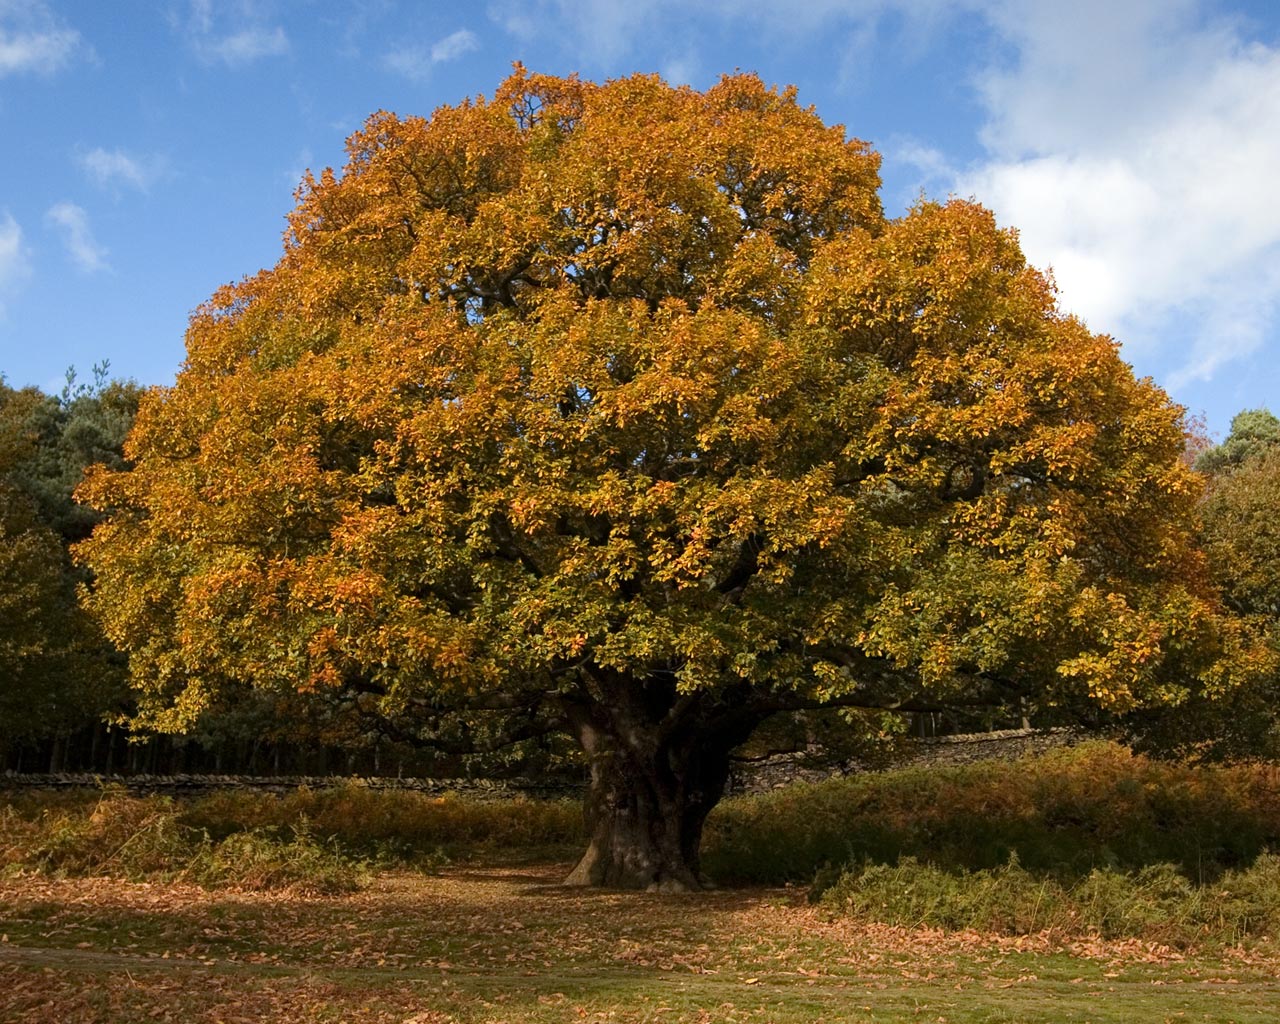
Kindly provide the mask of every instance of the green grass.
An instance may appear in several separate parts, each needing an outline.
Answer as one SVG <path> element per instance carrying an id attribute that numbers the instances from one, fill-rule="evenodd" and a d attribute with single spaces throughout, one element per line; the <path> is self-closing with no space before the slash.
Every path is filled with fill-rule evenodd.
<path id="1" fill-rule="evenodd" d="M 776 1024 L 927 1021 L 950 1024 L 1177 1021 L 1270 1023 L 1280 998 L 1277 951 L 1177 954 L 1135 942 L 1029 942 L 875 926 L 831 916 L 793 889 L 752 889 L 679 897 L 567 892 L 554 884 L 562 867 L 518 870 L 448 868 L 436 876 L 383 872 L 362 892 L 339 896 L 274 898 L 96 879 L 22 879 L 0 884 L 0 1019 L 72 1019 L 88 1023 L 154 1020 L 366 1021 L 381 1024 L 521 1024 L 768 1021 Z"/>

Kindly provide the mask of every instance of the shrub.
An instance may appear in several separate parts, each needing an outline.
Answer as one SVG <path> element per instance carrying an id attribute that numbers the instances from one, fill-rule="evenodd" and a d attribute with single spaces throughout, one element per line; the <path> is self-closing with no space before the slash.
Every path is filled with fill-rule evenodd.
<path id="1" fill-rule="evenodd" d="M 1280 923 L 1280 857 L 1265 855 L 1249 868 L 1227 873 L 1216 885 L 1197 886 L 1170 864 L 1151 865 L 1132 873 L 1099 867 L 1072 885 L 1026 871 L 1015 859 L 996 869 L 946 871 L 908 857 L 894 865 L 872 864 L 848 870 L 821 894 L 819 903 L 836 914 L 912 927 L 926 926 L 957 930 L 972 929 L 1014 936 L 1049 931 L 1067 935 L 1098 934 L 1108 938 L 1137 938 L 1178 946 L 1200 943 L 1235 944 L 1247 938 L 1275 936 Z"/>
<path id="2" fill-rule="evenodd" d="M 577 802 L 522 799 L 475 801 L 452 794 L 433 796 L 416 792 L 376 791 L 356 784 L 318 792 L 303 788 L 283 795 L 241 790 L 222 791 L 180 802 L 166 797 L 133 797 L 119 789 L 104 790 L 93 799 L 62 793 L 17 796 L 0 809 L 0 866 L 68 875 L 109 874 L 130 878 L 185 877 L 205 883 L 258 887 L 301 886 L 311 877 L 315 889 L 346 888 L 373 866 L 433 869 L 452 857 L 500 857 L 506 861 L 568 857 L 582 843 L 582 812 Z"/>
<path id="3" fill-rule="evenodd" d="M 949 872 L 908 857 L 894 865 L 872 864 L 845 872 L 820 897 L 822 905 L 847 915 L 911 927 L 928 926 L 957 930 L 971 928 L 1006 934 L 1027 934 L 1050 928 L 1064 916 L 1064 889 L 1054 880 L 1032 876 L 1014 859 L 1002 867 L 974 872 Z"/>
<path id="4" fill-rule="evenodd" d="M 176 865 L 186 864 L 205 840 L 203 834 L 179 822 L 172 801 L 166 798 L 132 798 L 117 790 L 106 790 L 91 809 L 50 809 L 28 830 L 26 843 L 14 848 L 9 859 L 27 867 L 44 872 L 69 875 L 113 874 L 137 879 L 170 871 Z"/>
<path id="5" fill-rule="evenodd" d="M 214 841 L 207 831 L 183 821 L 180 808 L 170 799 L 158 797 L 136 798 L 108 789 L 91 808 L 59 806 L 32 820 L 7 807 L 0 821 L 0 845 L 7 869 L 70 876 L 98 875 L 141 879 L 188 880 L 207 886 L 323 892 L 348 891 L 362 885 L 369 875 L 368 864 L 344 854 L 335 843 L 319 841 L 302 826 L 286 837 L 265 829 L 243 830 Z"/>
<path id="6" fill-rule="evenodd" d="M 369 864 L 344 854 L 335 842 L 322 842 L 303 828 L 285 840 L 259 829 L 235 833 L 217 843 L 207 842 L 183 868 L 179 877 L 210 887 L 228 886 L 256 890 L 284 889 L 305 893 L 333 893 L 353 891 L 366 885 L 371 875 Z"/>
<path id="7" fill-rule="evenodd" d="M 806 881 L 849 864 L 894 864 L 908 856 L 947 868 L 974 871 L 1001 867 L 1014 852 L 1025 869 L 1074 882 L 1098 867 L 1133 871 L 1154 863 L 1170 863 L 1195 882 L 1213 882 L 1230 869 L 1250 864 L 1269 847 L 1280 847 L 1280 767 L 1261 765 L 1195 768 L 1149 760 L 1114 744 L 1095 742 L 1013 762 L 988 762 L 956 768 L 918 768 L 792 786 L 771 793 L 729 800 L 716 809 L 707 823 L 704 862 L 710 874 L 724 881 L 771 883 Z"/>
<path id="8" fill-rule="evenodd" d="M 250 827 L 290 830 L 305 821 L 314 835 L 338 841 L 344 849 L 385 861 L 425 866 L 445 858 L 503 853 L 507 857 L 561 855 L 575 850 L 583 840 L 581 804 L 574 800 L 548 801 L 520 798 L 480 801 L 449 794 L 437 796 L 409 791 L 378 791 L 354 783 L 333 789 L 313 790 L 303 787 L 283 795 L 232 790 L 219 792 L 196 799 L 184 813 L 184 821 L 207 830 L 214 836 L 225 836 Z"/>

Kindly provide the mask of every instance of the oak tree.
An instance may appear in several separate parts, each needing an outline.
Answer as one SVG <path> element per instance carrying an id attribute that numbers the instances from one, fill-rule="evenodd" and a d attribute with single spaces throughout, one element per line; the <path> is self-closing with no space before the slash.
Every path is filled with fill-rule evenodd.
<path id="1" fill-rule="evenodd" d="M 568 881 L 631 887 L 698 887 L 702 823 L 723 792 L 731 751 L 773 714 L 824 705 L 903 710 L 1020 702 L 1124 708 L 1230 686 L 1241 669 L 1192 535 L 1198 484 L 1183 462 L 1182 413 L 1151 380 L 1136 380 L 1112 341 L 1057 310 L 1052 283 L 1025 263 L 1015 235 L 973 202 L 924 203 L 892 220 L 880 208 L 877 154 L 782 91 L 737 74 L 700 93 L 641 75 L 600 85 L 516 71 L 493 96 L 439 109 L 428 119 L 378 113 L 349 141 L 347 166 L 303 181 L 278 265 L 221 290 L 193 316 L 176 385 L 148 395 L 129 442 L 132 472 L 98 472 L 82 493 L 109 517 L 80 551 L 98 577 L 90 604 L 124 650 L 150 722 L 179 730 L 230 685 L 305 691 L 378 721 L 394 736 L 485 749 L 561 729 L 590 763 L 589 847 Z"/>

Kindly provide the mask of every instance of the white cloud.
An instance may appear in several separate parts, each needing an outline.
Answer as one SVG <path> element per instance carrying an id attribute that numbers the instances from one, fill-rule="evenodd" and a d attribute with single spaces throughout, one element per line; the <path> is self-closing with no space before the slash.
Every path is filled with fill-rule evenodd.
<path id="1" fill-rule="evenodd" d="M 959 173 L 952 160 L 939 149 L 929 146 L 910 136 L 894 136 L 880 149 L 886 168 L 902 169 L 897 178 L 905 179 L 892 196 L 886 192 L 882 197 L 887 209 L 912 206 L 922 196 L 936 195 L 940 190 L 945 193 L 949 189 Z"/>
<path id="2" fill-rule="evenodd" d="M 643 41 L 653 41 L 653 33 L 645 34 L 639 31 L 644 24 L 660 23 L 672 5 L 670 0 L 631 0 L 627 3 L 608 0 L 582 0 L 576 4 L 571 0 L 493 0 L 488 7 L 489 17 L 509 33 L 527 42 L 542 36 L 552 36 L 568 49 L 586 53 L 596 65 L 608 64 L 625 56 Z"/>
<path id="3" fill-rule="evenodd" d="M 193 30 L 201 34 L 209 34 L 213 29 L 213 17 L 212 0 L 190 0 L 190 22 Z"/>
<path id="4" fill-rule="evenodd" d="M 1204 23 L 1193 0 L 1089 0 L 1065 8 L 1060 3 L 1001 0 L 986 9 L 995 28 L 1017 47 L 1015 66 L 989 70 L 978 81 L 990 114 L 982 136 L 991 157 L 955 180 L 956 192 L 974 195 L 1020 231 L 1024 249 L 1034 264 L 1052 266 L 1064 308 L 1078 313 L 1096 330 L 1114 333 L 1137 352 L 1158 353 L 1174 365 L 1168 382 L 1176 389 L 1194 379 L 1208 379 L 1226 363 L 1255 351 L 1274 327 L 1280 291 L 1280 210 L 1274 194 L 1280 166 L 1280 51 L 1242 38 L 1230 23 Z"/>
<path id="5" fill-rule="evenodd" d="M 383 58 L 382 63 L 387 69 L 411 80 L 418 81 L 425 79 L 429 75 L 431 66 L 429 53 L 420 48 L 414 49 L 400 49 L 387 54 Z"/>
<path id="6" fill-rule="evenodd" d="M 0 77 L 27 72 L 51 74 L 65 67 L 82 47 L 82 41 L 78 32 L 62 23 L 43 3 L 36 0 L 0 0 Z"/>
<path id="7" fill-rule="evenodd" d="M 664 80 L 672 85 L 684 85 L 691 84 L 696 77 L 700 69 L 699 61 L 694 53 L 690 50 L 681 55 L 669 58 L 660 69 L 659 73 Z"/>
<path id="8" fill-rule="evenodd" d="M 175 27 L 185 34 L 188 42 L 200 60 L 207 64 L 221 63 L 231 67 L 240 67 L 264 58 L 282 56 L 290 52 L 290 41 L 282 26 L 267 23 L 260 5 L 243 0 L 236 4 L 223 4 L 219 9 L 209 0 L 191 0 L 185 23 L 180 17 L 173 20 Z"/>
<path id="9" fill-rule="evenodd" d="M 383 58 L 383 64 L 390 70 L 414 81 L 425 80 L 436 65 L 457 59 L 479 48 L 479 40 L 474 33 L 466 29 L 460 29 L 441 39 L 428 48 L 420 47 L 405 48 L 391 52 Z"/>
<path id="10" fill-rule="evenodd" d="M 924 180 L 934 180 L 940 178 L 949 178 L 955 176 L 955 170 L 951 162 L 944 153 L 936 148 L 923 144 L 918 140 L 907 137 L 893 140 L 887 148 L 885 155 L 914 168 Z"/>
<path id="11" fill-rule="evenodd" d="M 433 63 L 441 63 L 456 59 L 468 53 L 477 50 L 480 42 L 474 33 L 466 29 L 461 29 L 436 42 L 430 49 L 430 58 Z"/>
<path id="12" fill-rule="evenodd" d="M 311 150 L 304 147 L 298 154 L 292 167 L 280 173 L 282 180 L 287 183 L 290 189 L 295 193 L 300 186 L 303 179 L 308 170 L 313 166 L 314 160 Z"/>
<path id="13" fill-rule="evenodd" d="M 289 50 L 288 39 L 282 27 L 276 26 L 272 28 L 258 27 L 247 28 L 220 38 L 206 40 L 201 47 L 203 54 L 232 66 L 242 65 L 264 57 L 285 55 Z"/>
<path id="14" fill-rule="evenodd" d="M 23 234 L 20 226 L 9 213 L 5 212 L 0 218 L 0 299 L 16 290 L 30 274 L 29 258 L 23 242 Z M 0 303 L 0 315 L 5 308 Z"/>
<path id="15" fill-rule="evenodd" d="M 141 157 L 133 156 L 120 149 L 109 150 L 99 147 L 79 154 L 78 161 L 95 183 L 104 188 L 125 185 L 144 192 L 165 172 L 165 161 L 158 157 Z"/>
<path id="16" fill-rule="evenodd" d="M 46 221 L 59 230 L 69 255 L 81 270 L 90 273 L 107 269 L 107 250 L 98 244 L 94 238 L 84 209 L 68 200 L 56 204 L 46 212 Z"/>

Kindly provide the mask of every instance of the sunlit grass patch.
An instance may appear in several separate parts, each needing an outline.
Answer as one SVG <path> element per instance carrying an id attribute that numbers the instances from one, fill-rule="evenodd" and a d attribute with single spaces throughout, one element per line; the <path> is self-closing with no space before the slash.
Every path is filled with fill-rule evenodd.
<path id="1" fill-rule="evenodd" d="M 383 873 L 358 892 L 319 899 L 90 878 L 0 880 L 8 944 L 0 944 L 0 1020 L 78 1020 L 88 1024 L 168 1018 L 178 1020 L 362 1021 L 399 1024 L 562 1024 L 566 1021 L 624 1024 L 814 1023 L 1107 1024 L 1176 1020 L 1272 1024 L 1280 995 L 1275 948 L 1176 951 L 1135 940 L 1021 938 L 865 923 L 806 904 L 797 889 L 741 890 L 678 896 L 566 892 L 550 868 L 505 869 L 450 866 L 435 874 Z"/>

